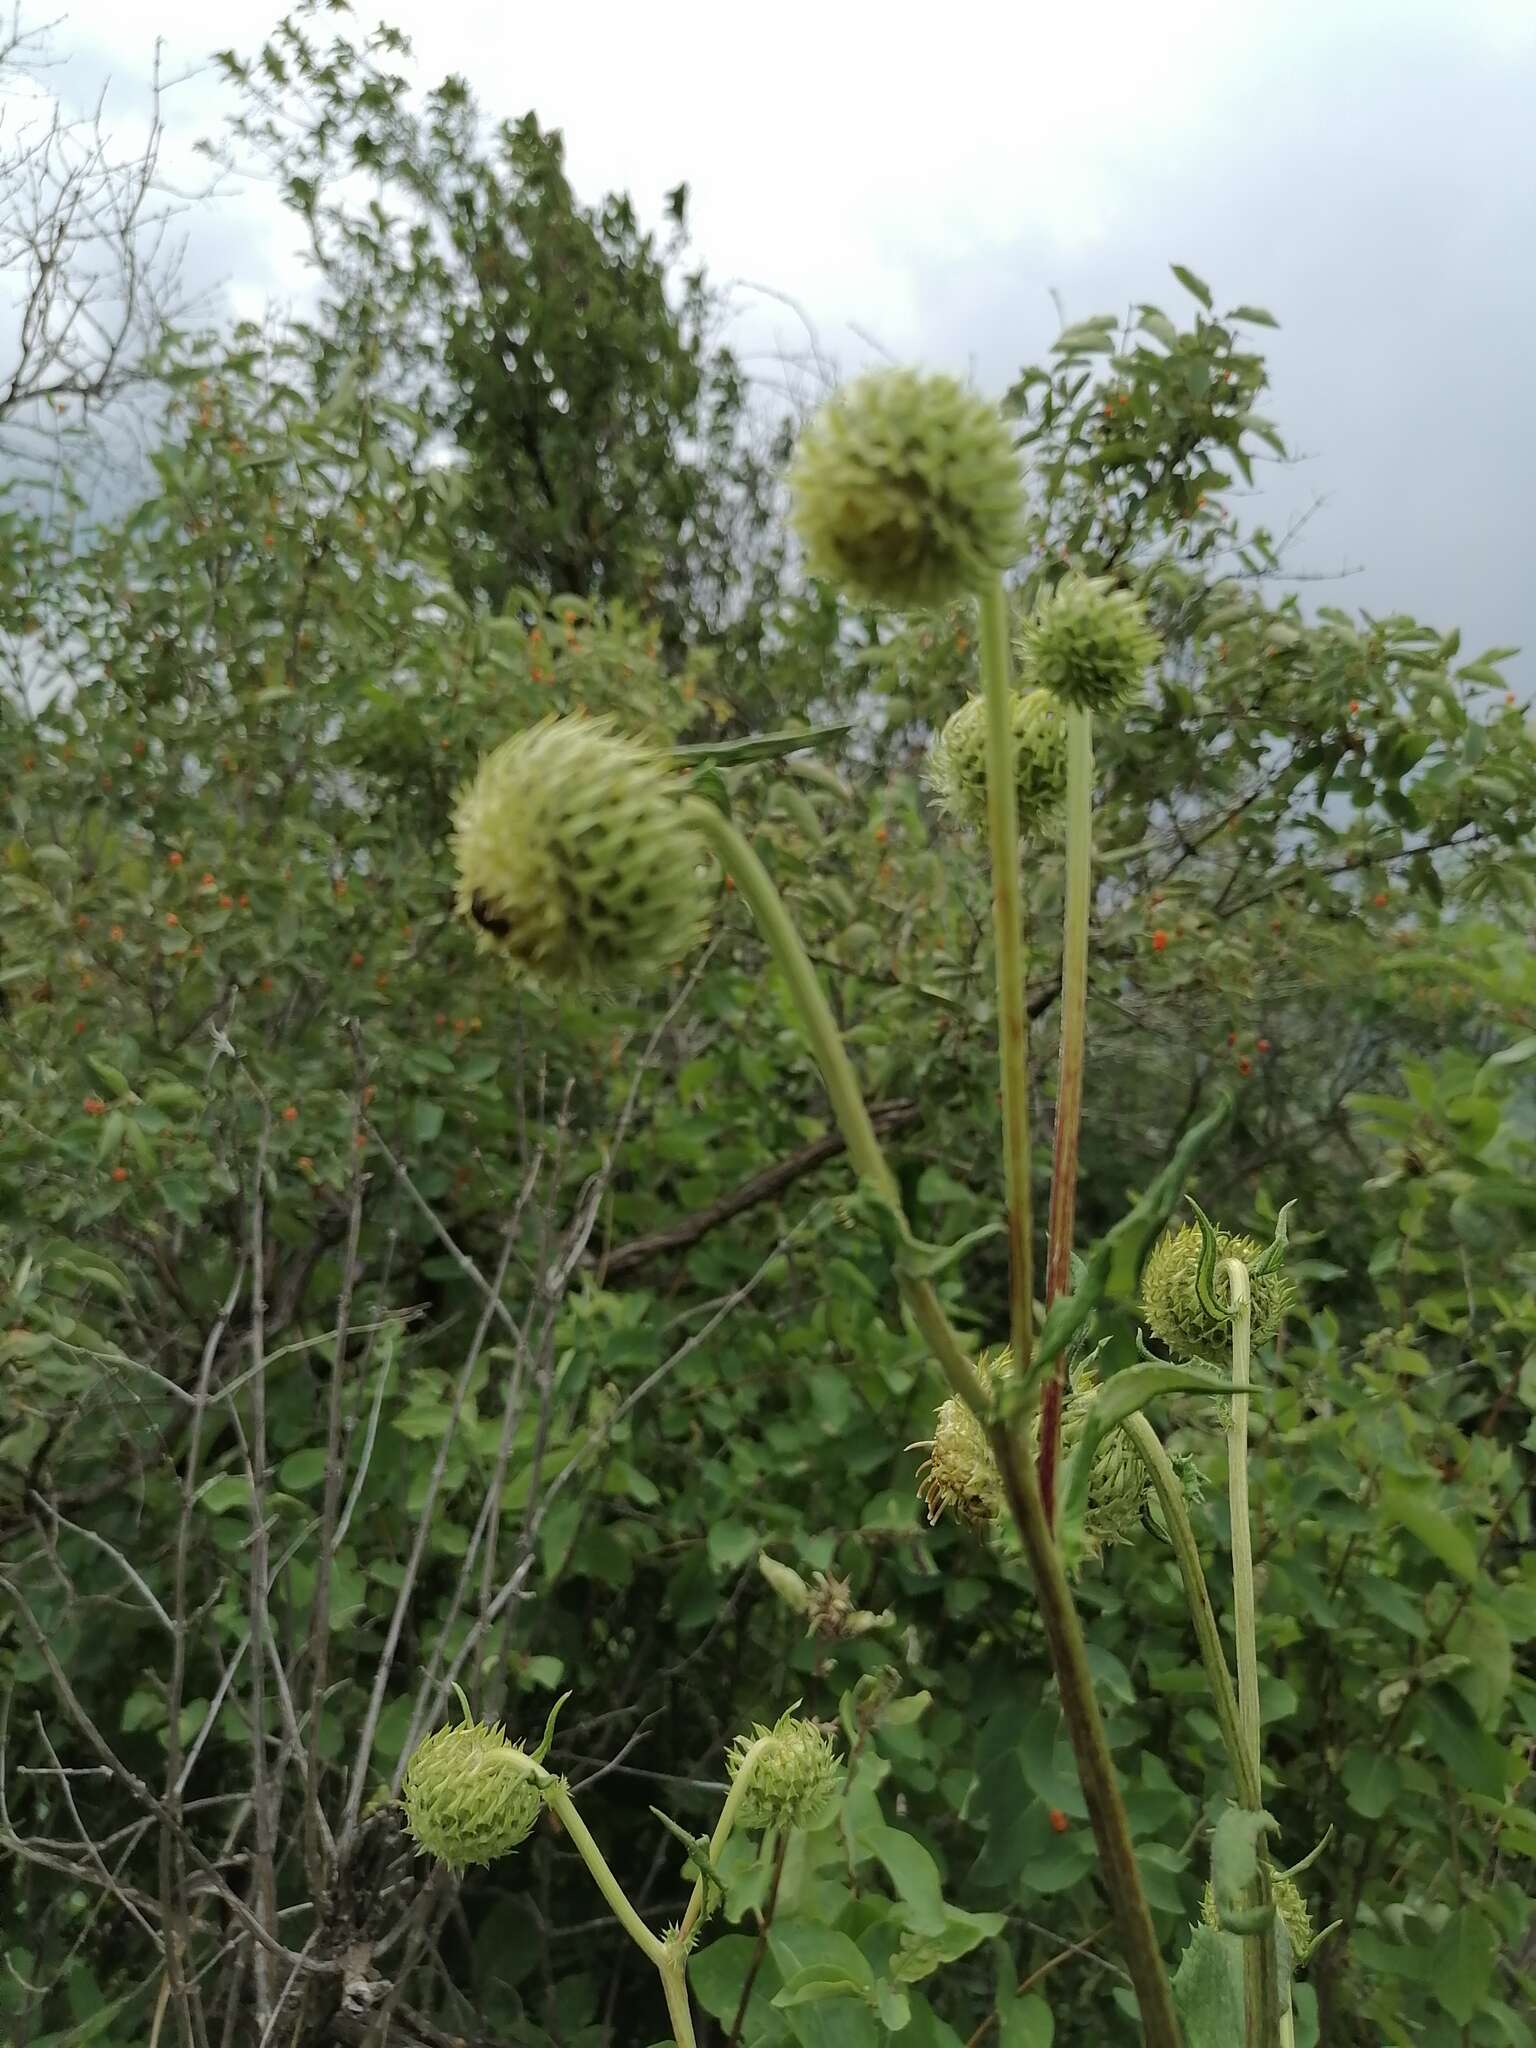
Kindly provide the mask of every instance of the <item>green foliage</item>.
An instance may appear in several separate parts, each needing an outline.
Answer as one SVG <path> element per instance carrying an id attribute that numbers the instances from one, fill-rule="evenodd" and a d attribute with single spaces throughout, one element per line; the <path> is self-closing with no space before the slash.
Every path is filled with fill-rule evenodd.
<path id="1" fill-rule="evenodd" d="M 1025 1575 L 962 1528 L 924 1525 L 913 1471 L 943 1389 L 889 1299 L 886 1246 L 849 1184 L 783 985 L 727 892 L 703 957 L 658 996 L 597 1006 L 512 988 L 454 918 L 445 820 L 485 747 L 546 715 L 609 714 L 657 746 L 704 745 L 818 716 L 848 733 L 819 751 L 712 764 L 816 949 L 922 1244 L 953 1248 L 936 1285 L 981 1339 L 1006 1322 L 985 872 L 923 795 L 926 741 L 976 684 L 970 620 L 832 619 L 821 594 L 779 587 L 776 503 L 700 279 L 681 288 L 622 200 L 583 209 L 532 119 L 482 137 L 459 85 L 412 112 L 388 30 L 358 48 L 307 41 L 308 9 L 245 64 L 245 142 L 279 151 L 323 262 L 328 301 L 312 329 L 169 338 L 153 492 L 94 531 L 65 533 L 8 510 L 0 566 L 4 826 L 0 838 L 0 1570 L 6 1789 L 0 2011 L 31 2042 L 146 2040 L 162 1980 L 141 1929 L 82 1859 L 72 1806 L 145 1900 L 160 1896 L 159 1843 L 130 1787 L 184 1781 L 190 1842 L 216 1865 L 260 1744 L 275 1792 L 276 1892 L 297 1948 L 329 1890 L 305 1789 L 338 1832 L 352 1814 L 358 1886 L 408 1903 L 416 1880 L 389 1796 L 454 1677 L 525 1739 L 568 1684 L 578 1698 L 551 1751 L 591 1826 L 657 1922 L 682 1907 L 656 1800 L 694 1841 L 717 1814 L 731 1738 L 795 1697 L 846 1735 L 847 1789 L 825 1827 L 727 1845 L 724 1905 L 689 1967 L 697 2003 L 752 2048 L 991 2038 L 1008 2048 L 1123 2034 L 1085 1813 Z M 1166 654 L 1098 746 L 1102 777 L 1081 1234 L 1104 1247 L 1042 1349 L 1092 1333 L 1107 1388 L 1137 1373 L 1137 1268 L 1194 1170 L 1209 1210 L 1267 1241 L 1282 1197 L 1299 1197 L 1302 1310 L 1264 1359 L 1254 1456 L 1263 1690 L 1279 1861 L 1336 1832 L 1307 1885 L 1320 1921 L 1341 1920 L 1298 1991 L 1299 2041 L 1529 2047 L 1532 1679 L 1536 979 L 1527 944 L 1536 750 L 1497 664 L 1404 615 L 1363 620 L 1264 594 L 1279 543 L 1241 528 L 1226 494 L 1279 448 L 1246 308 L 1220 318 L 1186 275 L 1199 311 L 1079 323 L 1012 393 L 1033 476 L 1030 544 L 1140 595 Z M 1227 1790 L 1175 1566 L 1151 1532 L 1081 1575 L 1094 1671 L 1164 1952 L 1184 1949 Z M 536 2043 L 655 2040 L 666 2020 L 622 1935 L 557 1938 L 595 1910 L 568 1840 L 541 1824 L 513 1860 L 472 1876 L 403 1997 L 432 2026 Z M 1049 1055 L 1061 860 L 1031 856 L 1032 995 Z M 813 1635 L 756 1570 L 762 1549 L 882 1625 Z M 1158 1396 L 1185 1469 L 1221 1478 L 1210 1400 L 1163 1380 Z M 1229 2025 L 1226 1935 L 1188 1947 L 1179 1998 Z M 129 1777 L 58 1778 L 98 1761 L 60 1701 L 51 1656 Z M 1225 1526 L 1213 1489 L 1196 1525 L 1223 1611 Z M 389 200 L 346 213 L 335 167 L 374 170 Z M 258 1692 L 251 1614 L 259 1574 L 273 1634 Z M 326 2025 L 330 1978 L 304 1989 L 303 2024 Z M 210 1959 L 224 1934 L 200 1908 L 190 1937 Z"/>

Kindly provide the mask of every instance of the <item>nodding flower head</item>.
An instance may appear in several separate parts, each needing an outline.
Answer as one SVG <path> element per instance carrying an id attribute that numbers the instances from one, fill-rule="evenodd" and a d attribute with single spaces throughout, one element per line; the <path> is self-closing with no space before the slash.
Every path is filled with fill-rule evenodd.
<path id="1" fill-rule="evenodd" d="M 952 1394 L 937 1409 L 934 1438 L 923 1446 L 929 1455 L 918 1471 L 918 1489 L 932 1524 L 947 1512 L 977 1531 L 985 1528 L 1001 1516 L 1005 1503 L 1002 1481 L 982 1422 L 962 1399 Z M 979 1355 L 975 1363 L 976 1374 L 990 1395 L 1002 1384 L 1011 1368 L 1011 1352 L 1007 1349 Z"/>
<path id="2" fill-rule="evenodd" d="M 1127 591 L 1116 589 L 1106 580 L 1070 574 L 1045 596 L 1022 628 L 1018 644 L 1025 679 L 1048 690 L 1067 706 L 1105 714 L 1120 709 L 1135 693 L 1161 644 L 1137 599 Z"/>
<path id="3" fill-rule="evenodd" d="M 1149 1254 L 1142 1276 L 1142 1312 L 1147 1325 L 1174 1357 L 1182 1359 L 1219 1358 L 1231 1344 L 1231 1321 L 1211 1314 L 1200 1302 L 1197 1281 L 1203 1241 L 1199 1225 L 1192 1222 L 1167 1231 Z M 1251 1338 L 1256 1346 L 1272 1338 L 1294 1302 L 1294 1285 L 1278 1266 L 1266 1274 L 1250 1274 Z M 1254 1238 L 1234 1232 L 1216 1231 L 1219 1260 L 1236 1259 L 1251 1268 L 1263 1250 Z M 1219 1300 L 1225 1297 L 1228 1283 L 1218 1268 L 1213 1285 Z"/>
<path id="4" fill-rule="evenodd" d="M 493 751 L 460 796 L 454 820 L 453 847 L 459 873 L 457 908 L 476 928 L 478 943 L 550 987 L 631 987 L 657 978 L 699 941 L 706 915 L 705 852 L 663 760 L 601 719 L 553 718 L 513 736 Z"/>
<path id="5" fill-rule="evenodd" d="M 1278 1871 L 1271 1871 L 1271 1886 L 1275 1907 L 1287 1933 L 1296 1965 L 1303 1965 L 1317 1942 L 1307 1901 L 1292 1878 Z M 1220 1928 L 1212 1884 L 1206 1883 L 1202 1901 L 1202 1920 L 1211 1928 Z"/>
<path id="6" fill-rule="evenodd" d="M 813 573 L 826 577 L 856 601 L 907 609 L 933 609 L 980 590 L 1017 558 L 1022 546 L 1023 496 L 1019 462 L 1007 427 L 996 407 L 947 376 L 889 368 L 864 375 L 834 397 L 803 431 L 790 477 L 796 526 Z"/>
<path id="7" fill-rule="evenodd" d="M 727 1754 L 727 1773 L 733 1784 L 749 1754 L 760 1741 L 769 1744 L 753 1766 L 740 1811 L 742 1824 L 752 1829 L 810 1829 L 823 1824 L 830 1816 L 843 1789 L 843 1771 L 829 1738 L 816 1722 L 797 1717 L 792 1707 L 770 1729 L 759 1725 L 735 1740 Z"/>
<path id="8" fill-rule="evenodd" d="M 489 1862 L 514 1850 L 533 1829 L 543 1801 L 527 1752 L 509 1740 L 500 1725 L 468 1720 L 430 1734 L 412 1753 L 401 1788 L 406 1824 L 418 1847 L 453 1870 Z"/>
<path id="9" fill-rule="evenodd" d="M 1000 1518 L 1006 1503 L 1000 1473 L 982 1424 L 963 1401 L 953 1395 L 941 1405 L 927 1461 L 919 1472 L 919 1488 L 932 1523 L 945 1510 L 979 1530 Z M 1083 1555 L 1096 1557 L 1105 1547 L 1132 1540 L 1141 1528 L 1152 1489 L 1145 1467 L 1121 1431 L 1110 1431 L 1101 1441 L 1092 1463 L 1083 1528 Z M 1096 1375 L 1082 1366 L 1072 1373 L 1060 1423 L 1063 1449 L 1069 1453 L 1081 1437 L 1088 1407 L 1097 1387 Z M 977 1371 L 990 1394 L 1005 1386 L 1013 1364 L 1007 1347 L 977 1359 Z M 1032 1428 L 1032 1449 L 1038 1450 L 1039 1416 Z"/>
<path id="10" fill-rule="evenodd" d="M 1059 835 L 1067 778 L 1067 736 L 1065 710 L 1048 691 L 1032 689 L 1010 693 L 1010 705 L 1019 828 L 1023 837 L 1046 841 Z M 975 695 L 951 715 L 930 749 L 926 778 L 942 809 L 960 824 L 984 826 L 987 818 L 986 707 L 984 698 Z"/>

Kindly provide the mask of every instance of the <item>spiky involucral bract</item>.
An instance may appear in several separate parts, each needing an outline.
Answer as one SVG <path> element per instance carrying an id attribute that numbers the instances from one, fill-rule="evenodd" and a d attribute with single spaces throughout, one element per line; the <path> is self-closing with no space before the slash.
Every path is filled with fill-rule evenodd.
<path id="1" fill-rule="evenodd" d="M 1200 1227 L 1192 1223 L 1167 1231 L 1149 1254 L 1142 1277 L 1142 1312 L 1147 1325 L 1175 1358 L 1221 1360 L 1231 1347 L 1231 1321 L 1211 1316 L 1200 1304 L 1196 1284 L 1202 1246 Z M 1265 1274 L 1250 1275 L 1251 1341 L 1258 1346 L 1274 1336 L 1294 1300 L 1294 1284 L 1281 1268 Z M 1251 1268 L 1263 1249 L 1255 1239 L 1241 1234 L 1217 1231 L 1219 1260 L 1236 1259 Z M 1213 1285 L 1219 1299 L 1226 1299 L 1228 1284 L 1218 1271 Z"/>
<path id="2" fill-rule="evenodd" d="M 1067 719 L 1061 703 L 1043 689 L 1011 692 L 1010 702 L 1020 834 L 1030 838 L 1048 839 L 1059 835 L 1067 778 Z M 974 696 L 951 715 L 930 749 L 926 777 L 942 808 L 958 822 L 982 827 L 987 817 L 986 708 L 984 697 Z"/>
<path id="3" fill-rule="evenodd" d="M 830 1816 L 843 1789 L 843 1771 L 829 1738 L 816 1723 L 799 1717 L 790 1708 L 770 1729 L 757 1725 L 750 1734 L 737 1737 L 727 1753 L 727 1773 L 733 1784 L 747 1755 L 756 1743 L 766 1738 L 772 1745 L 756 1763 L 739 1813 L 743 1826 L 755 1829 L 811 1829 L 823 1824 Z"/>
<path id="4" fill-rule="evenodd" d="M 929 1458 L 918 1475 L 931 1522 L 946 1510 L 975 1527 L 984 1527 L 1001 1516 L 1005 1502 L 1002 1482 L 984 1428 L 963 1401 L 953 1395 L 940 1406 Z M 1106 1433 L 1094 1455 L 1082 1535 L 1085 1556 L 1096 1556 L 1105 1547 L 1135 1539 L 1152 1496 L 1150 1477 L 1129 1439 L 1118 1429 Z M 1063 1453 L 1069 1456 L 1081 1436 L 1087 1409 L 1099 1382 L 1087 1366 L 1073 1372 L 1062 1412 L 1061 1438 Z M 976 1360 L 976 1370 L 990 1394 L 1003 1387 L 1011 1370 L 1011 1352 L 1006 1348 Z M 1032 1432 L 1032 1448 L 1038 1449 L 1038 1416 Z"/>
<path id="5" fill-rule="evenodd" d="M 476 928 L 479 946 L 502 956 L 549 987 L 628 987 L 655 979 L 693 948 L 702 933 L 707 903 L 705 850 L 682 805 L 678 783 L 650 749 L 616 732 L 608 720 L 550 719 L 509 739 L 491 753 L 458 799 L 452 842 L 459 873 L 457 908 Z"/>
<path id="6" fill-rule="evenodd" d="M 408 1830 L 421 1849 L 454 1870 L 487 1863 L 510 1852 L 528 1836 L 539 1815 L 543 1798 L 522 1747 L 511 1742 L 500 1725 L 469 1721 L 430 1734 L 411 1755 L 401 1790 Z"/>
<path id="7" fill-rule="evenodd" d="M 1134 695 L 1161 644 L 1136 597 L 1102 579 L 1070 574 L 1044 597 L 1021 629 L 1018 648 L 1024 679 L 1049 691 L 1066 705 L 1099 713 L 1113 712 Z"/>
<path id="8" fill-rule="evenodd" d="M 1309 1908 L 1306 1900 L 1293 1879 L 1277 1871 L 1271 1871 L 1271 1886 L 1275 1905 L 1290 1942 L 1295 1963 L 1298 1967 L 1304 1964 L 1316 1942 Z M 1220 1929 L 1212 1884 L 1208 1882 L 1205 1887 L 1202 1902 L 1202 1918 L 1207 1926 Z"/>
<path id="9" fill-rule="evenodd" d="M 1019 463 L 1006 425 L 996 408 L 952 378 L 893 368 L 867 373 L 833 398 L 804 430 L 790 474 L 795 523 L 813 573 L 831 580 L 856 601 L 910 609 L 933 609 L 980 590 L 1017 559 L 1022 547 L 1023 494 Z"/>

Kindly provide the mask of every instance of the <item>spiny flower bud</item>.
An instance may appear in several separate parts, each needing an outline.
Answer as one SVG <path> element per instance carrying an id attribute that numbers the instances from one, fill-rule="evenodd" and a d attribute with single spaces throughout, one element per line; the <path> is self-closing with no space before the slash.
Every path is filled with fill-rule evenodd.
<path id="1" fill-rule="evenodd" d="M 1289 1939 L 1295 1963 L 1298 1967 L 1304 1963 L 1315 1945 L 1315 1937 L 1308 1903 L 1292 1878 L 1278 1871 L 1271 1871 L 1271 1888 L 1275 1906 Z M 1206 1925 L 1219 1929 L 1220 1925 L 1212 1885 L 1208 1882 L 1205 1887 L 1202 1902 L 1202 1918 Z"/>
<path id="2" fill-rule="evenodd" d="M 552 718 L 507 740 L 490 754 L 459 798 L 452 840 L 460 877 L 456 907 L 476 926 L 481 949 L 496 952 L 551 987 L 627 986 L 655 978 L 697 943 L 705 919 L 705 855 L 663 762 L 646 747 L 620 734 L 605 719 Z"/>
<path id="3" fill-rule="evenodd" d="M 810 1829 L 822 1825 L 829 1818 L 843 1787 L 843 1772 L 829 1739 L 817 1723 L 797 1717 L 792 1707 L 769 1729 L 759 1725 L 735 1740 L 727 1754 L 727 1773 L 733 1784 L 750 1750 L 765 1738 L 771 1745 L 756 1761 L 740 1811 L 743 1826 L 755 1829 Z"/>
<path id="4" fill-rule="evenodd" d="M 508 1739 L 501 1725 L 468 1720 L 430 1734 L 413 1752 L 401 1787 L 407 1827 L 420 1848 L 453 1870 L 489 1862 L 514 1850 L 533 1829 L 543 1801 L 526 1752 Z"/>
<path id="5" fill-rule="evenodd" d="M 857 1608 L 849 1580 L 818 1571 L 814 1575 L 806 1612 L 807 1632 L 825 1641 L 851 1640 L 893 1624 L 896 1616 L 889 1609 L 878 1612 Z"/>
<path id="6" fill-rule="evenodd" d="M 1004 1488 L 982 1423 L 959 1396 L 949 1396 L 937 1410 L 934 1438 L 924 1446 L 930 1453 L 917 1472 L 919 1494 L 925 1503 L 929 1522 L 934 1524 L 945 1511 L 975 1529 L 983 1529 L 1001 1515 L 1004 1505 Z M 1006 1348 L 995 1354 L 981 1354 L 975 1362 L 976 1374 L 989 1394 L 998 1387 L 1011 1365 L 1011 1353 Z"/>
<path id="7" fill-rule="evenodd" d="M 1027 837 L 1046 840 L 1059 834 L 1067 778 L 1067 721 L 1060 703 L 1043 689 L 1011 692 L 1010 705 L 1020 833 Z M 951 715 L 930 749 L 926 778 L 944 811 L 960 823 L 982 827 L 987 818 L 986 707 L 984 698 L 975 695 Z"/>
<path id="8" fill-rule="evenodd" d="M 984 1428 L 963 1401 L 953 1395 L 940 1406 L 929 1458 L 918 1474 L 931 1523 L 945 1510 L 979 1529 L 1002 1516 L 1005 1492 Z M 1140 1529 L 1152 1492 L 1147 1469 L 1122 1431 L 1112 1429 L 1101 1440 L 1092 1463 L 1082 1536 L 1085 1556 L 1097 1556 L 1103 1548 L 1132 1540 Z M 1062 1411 L 1061 1436 L 1063 1450 L 1070 1454 L 1082 1436 L 1087 1411 L 1098 1384 L 1095 1373 L 1084 1366 L 1072 1374 Z M 1011 1370 L 1011 1352 L 1007 1348 L 977 1360 L 977 1370 L 990 1394 L 1000 1390 Z M 1039 1415 L 1033 1423 L 1031 1449 L 1038 1452 Z"/>
<path id="9" fill-rule="evenodd" d="M 1071 574 L 1040 602 L 1021 630 L 1019 645 L 1020 662 L 1029 681 L 1050 691 L 1067 706 L 1108 714 L 1120 708 L 1137 690 L 1161 644 L 1136 597 L 1103 579 Z"/>
<path id="10" fill-rule="evenodd" d="M 1149 1471 L 1126 1434 L 1116 1427 L 1102 1436 L 1092 1462 L 1082 1533 L 1084 1555 L 1096 1558 L 1104 1548 L 1132 1541 L 1140 1533 L 1153 1491 Z M 1073 1452 L 1082 1435 L 1086 1414 L 1098 1384 L 1097 1376 L 1086 1366 L 1072 1374 L 1061 1417 L 1061 1444 L 1064 1458 Z"/>
<path id="11" fill-rule="evenodd" d="M 1220 1358 L 1230 1348 L 1232 1323 L 1209 1314 L 1200 1302 L 1196 1284 L 1202 1249 L 1200 1226 L 1191 1222 L 1166 1232 L 1149 1255 L 1142 1277 L 1142 1310 L 1145 1322 L 1172 1355 L 1181 1359 Z M 1273 1337 L 1294 1301 L 1294 1284 L 1281 1269 L 1254 1276 L 1251 1269 L 1263 1250 L 1256 1240 L 1243 1234 L 1217 1231 L 1219 1260 L 1236 1259 L 1250 1267 L 1251 1340 L 1257 1346 Z M 1228 1285 L 1218 1269 L 1213 1285 L 1219 1299 L 1226 1299 Z"/>
<path id="12" fill-rule="evenodd" d="M 950 377 L 891 368 L 866 374 L 831 400 L 803 431 L 790 477 L 795 521 L 812 572 L 831 580 L 857 601 L 910 609 L 937 608 L 982 588 L 1017 558 L 1021 547 L 1023 500 L 1019 463 L 1007 428 L 997 409 Z"/>

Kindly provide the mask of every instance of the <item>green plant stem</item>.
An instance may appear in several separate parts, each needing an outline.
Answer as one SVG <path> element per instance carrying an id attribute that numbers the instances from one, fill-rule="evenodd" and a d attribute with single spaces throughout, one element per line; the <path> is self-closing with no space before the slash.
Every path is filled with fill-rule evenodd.
<path id="1" fill-rule="evenodd" d="M 1251 1287 L 1247 1268 L 1241 1260 L 1228 1259 L 1218 1269 L 1229 1287 L 1232 1310 L 1232 1379 L 1237 1391 L 1232 1394 L 1228 1435 L 1229 1496 L 1240 1736 L 1250 1775 L 1244 1803 L 1254 1812 L 1262 1806 L 1262 1740 L 1257 1651 L 1256 1597 L 1251 1534 L 1248 1461 L 1252 1342 Z M 1280 2048 L 1280 2006 L 1277 1938 L 1273 1922 L 1265 1933 L 1244 1939 L 1244 1997 L 1246 2048 Z M 1256 1897 L 1269 1898 L 1268 1875 L 1262 1873 Z"/>
<path id="2" fill-rule="evenodd" d="M 687 813 L 735 881 L 791 990 L 855 1171 L 900 1211 L 900 1191 L 883 1153 L 835 1019 L 796 928 L 770 876 L 748 841 L 713 804 L 694 800 Z M 920 1329 L 955 1392 L 980 1416 L 987 1412 L 987 1395 L 965 1350 L 951 1329 L 931 1282 L 898 1275 L 904 1297 Z"/>
<path id="3" fill-rule="evenodd" d="M 685 1949 L 678 1948 L 678 1960 L 661 1963 L 659 1970 L 674 2038 L 678 2048 L 697 2048 L 685 1978 Z"/>
<path id="4" fill-rule="evenodd" d="M 1178 2048 L 1182 2037 L 1131 1843 L 1129 1825 L 1089 1671 L 1083 1634 L 1054 1538 L 1044 1515 L 1034 1463 L 1017 1434 L 991 1416 L 988 1396 L 929 1279 L 897 1273 L 902 1294 L 917 1325 L 955 1392 L 986 1422 L 999 1469 L 1031 1566 L 1067 1724 L 1127 1968 L 1142 2012 L 1146 2048 Z M 713 805 L 694 800 L 688 814 L 736 882 L 792 991 L 856 1171 L 899 1208 L 899 1191 L 881 1150 L 838 1029 L 797 931 L 767 872 L 746 840 Z M 1015 928 L 1013 953 L 1022 995 L 1022 962 Z"/>
<path id="5" fill-rule="evenodd" d="M 764 1738 L 751 1746 L 744 1755 L 737 1770 L 709 1844 L 709 1861 L 716 1866 L 727 1844 L 762 1757 L 771 1748 L 771 1738 Z M 703 1911 L 707 1889 L 702 1872 L 696 1880 L 680 1926 L 681 1936 L 686 1940 L 692 1933 Z"/>
<path id="6" fill-rule="evenodd" d="M 1214 1710 L 1242 1805 L 1251 1810 L 1257 1809 L 1261 1795 L 1241 1728 L 1237 1699 L 1180 1479 L 1147 1416 L 1136 1412 L 1119 1425 L 1130 1438 L 1151 1477 L 1183 1581 L 1187 1601 L 1210 1688 Z"/>
<path id="7" fill-rule="evenodd" d="M 1128 1820 L 1093 1683 L 1084 1636 L 1054 1535 L 1045 1516 L 1034 1460 L 1006 1424 L 995 1423 L 989 1427 L 989 1439 L 1034 1578 L 1036 1601 L 1046 1633 L 1062 1708 L 1094 1834 L 1101 1875 L 1115 1921 L 1121 1952 L 1140 2008 L 1144 2048 L 1179 2048 L 1181 2035 L 1169 1983 L 1135 1857 Z"/>
<path id="8" fill-rule="evenodd" d="M 599 1890 L 626 1932 L 659 1971 L 669 1960 L 667 1946 L 641 1920 L 579 1814 L 563 1782 L 540 1772 L 547 1804 L 563 1826 L 567 1835 L 587 1866 Z"/>
<path id="9" fill-rule="evenodd" d="M 1092 883 L 1092 810 L 1093 788 L 1092 712 L 1074 707 L 1068 711 L 1065 875 L 1058 1083 L 1047 1232 L 1045 1307 L 1070 1291 L 1085 1063 L 1088 946 Z M 1041 1490 L 1048 1518 L 1054 1526 L 1065 1360 L 1058 1362 L 1043 1390 L 1038 1460 Z"/>
<path id="10" fill-rule="evenodd" d="M 1010 1283 L 1010 1344 L 1015 1374 L 1026 1378 L 1033 1348 L 1033 1282 L 1032 1197 L 1028 1099 L 1028 1031 L 1012 717 L 1008 600 L 1001 577 L 996 577 L 980 594 L 980 656 L 986 719 L 987 809 L 992 870 Z"/>

